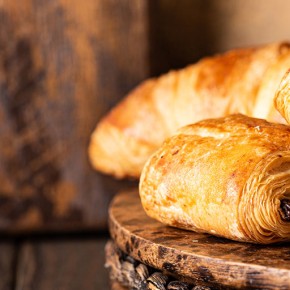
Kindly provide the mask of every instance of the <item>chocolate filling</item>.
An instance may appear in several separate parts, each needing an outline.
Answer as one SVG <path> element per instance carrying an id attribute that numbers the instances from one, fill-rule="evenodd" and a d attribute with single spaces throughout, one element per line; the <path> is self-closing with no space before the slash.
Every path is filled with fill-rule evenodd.
<path id="1" fill-rule="evenodd" d="M 290 200 L 286 199 L 282 199 L 284 200 L 281 200 L 280 204 L 280 208 L 282 213 L 282 219 L 285 221 L 290 221 Z"/>

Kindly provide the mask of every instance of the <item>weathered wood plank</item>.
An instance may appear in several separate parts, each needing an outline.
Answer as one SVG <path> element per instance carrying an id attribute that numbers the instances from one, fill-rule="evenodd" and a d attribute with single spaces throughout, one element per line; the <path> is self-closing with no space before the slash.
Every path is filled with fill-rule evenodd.
<path id="1" fill-rule="evenodd" d="M 14 273 L 13 273 L 15 265 L 14 264 L 16 261 L 16 247 L 13 242 L 13 241 L 10 243 L 5 241 L 5 242 L 0 241 L 0 290 L 10 290 L 13 288 L 14 282 Z"/>
<path id="2" fill-rule="evenodd" d="M 202 285 L 196 281 L 190 281 L 184 277 L 175 277 L 161 270 L 150 267 L 126 254 L 122 251 L 111 241 L 109 241 L 106 246 L 106 264 L 110 273 L 110 279 L 116 283 L 120 284 L 128 289 L 140 289 L 169 290 L 227 290 L 223 287 L 209 287 Z"/>
<path id="3" fill-rule="evenodd" d="M 17 231 L 21 230 L 52 229 L 75 229 L 88 227 L 105 228 L 108 203 L 120 184 L 116 183 L 110 184 L 111 180 L 93 171 L 88 160 L 87 151 L 90 135 L 100 117 L 133 87 L 148 75 L 147 54 L 148 41 L 146 36 L 147 26 L 146 1 L 88 0 L 84 2 L 75 0 L 57 0 L 53 1 L 33 0 L 2 0 L 0 4 L 0 170 L 0 230 Z"/>
<path id="4" fill-rule="evenodd" d="M 104 254 L 105 238 L 101 239 L 93 238 L 95 239 L 74 239 L 70 240 L 66 239 L 61 240 L 57 239 L 48 241 L 40 240 L 24 243 L 20 250 L 18 261 L 18 265 L 16 279 L 16 290 L 51 290 L 49 289 L 76 290 L 83 289 L 90 290 L 109 289 L 109 280 L 107 271 L 104 267 L 105 261 Z"/>
<path id="5" fill-rule="evenodd" d="M 115 197 L 112 203 L 109 214 L 111 235 L 118 247 L 134 258 L 154 268 L 167 272 L 172 275 L 182 276 L 212 286 L 234 287 L 244 289 L 290 289 L 290 260 L 289 243 L 267 246 L 235 242 L 227 239 L 219 238 L 210 235 L 192 232 L 166 226 L 148 217 L 142 207 L 138 193 L 139 192 L 125 192 Z"/>

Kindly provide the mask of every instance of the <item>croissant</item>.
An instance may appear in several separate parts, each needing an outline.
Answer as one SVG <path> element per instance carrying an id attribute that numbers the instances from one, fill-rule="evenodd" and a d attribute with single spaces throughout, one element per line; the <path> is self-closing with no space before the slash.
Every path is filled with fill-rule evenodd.
<path id="1" fill-rule="evenodd" d="M 275 122 L 285 122 L 273 106 L 273 99 L 276 89 L 284 74 L 290 66 L 290 45 L 286 43 L 277 43 L 255 48 L 239 49 L 204 59 L 193 65 L 178 71 L 172 71 L 158 78 L 147 80 L 136 88 L 101 120 L 92 134 L 89 149 L 89 154 L 91 162 L 96 169 L 107 174 L 111 174 L 118 178 L 129 177 L 139 178 L 142 169 L 147 159 L 162 143 L 166 138 L 170 136 L 179 128 L 185 125 L 197 122 L 203 119 L 220 117 L 234 113 L 241 113 L 247 115 L 266 119 Z"/>
<path id="2" fill-rule="evenodd" d="M 267 244 L 290 240 L 290 127 L 285 125 L 269 123 L 264 120 L 252 118 L 238 114 L 222 118 L 205 120 L 182 128 L 174 135 L 166 140 L 163 144 L 148 160 L 142 172 L 139 189 L 142 205 L 149 216 L 168 225 L 195 231 L 208 233 L 239 241 Z"/>
<path id="3" fill-rule="evenodd" d="M 278 110 L 288 123 L 289 125 L 290 123 L 290 68 L 285 74 L 276 92 L 275 98 L 274 100 L 276 109 Z"/>

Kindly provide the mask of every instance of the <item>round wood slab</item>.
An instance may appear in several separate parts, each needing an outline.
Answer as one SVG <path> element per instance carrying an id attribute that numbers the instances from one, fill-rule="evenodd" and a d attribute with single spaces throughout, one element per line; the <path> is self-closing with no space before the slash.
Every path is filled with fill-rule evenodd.
<path id="1" fill-rule="evenodd" d="M 290 244 L 285 244 L 266 246 L 235 242 L 233 241 L 208 235 L 178 229 L 166 226 L 148 217 L 145 213 L 140 202 L 138 191 L 120 193 L 112 201 L 109 212 L 109 222 L 111 235 L 116 244 L 124 251 L 136 259 L 148 265 L 176 276 L 180 276 L 215 286 L 222 285 L 228 288 L 261 289 L 290 289 Z"/>

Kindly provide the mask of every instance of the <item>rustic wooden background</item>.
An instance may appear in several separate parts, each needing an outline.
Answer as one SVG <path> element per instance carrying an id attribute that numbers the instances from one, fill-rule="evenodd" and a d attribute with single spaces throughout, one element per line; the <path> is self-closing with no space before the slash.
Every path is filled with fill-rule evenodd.
<path id="1" fill-rule="evenodd" d="M 1 144 L 0 149 L 0 211 L 0 229 L 7 230 L 53 229 L 104 228 L 106 224 L 106 211 L 110 198 L 118 186 L 113 180 L 100 175 L 92 170 L 88 161 L 87 150 L 90 135 L 100 117 L 125 93 L 148 75 L 147 54 L 145 7 L 147 1 L 107 1 L 86 0 L 84 3 L 76 0 L 53 0 L 48 1 L 36 0 L 10 1 L 0 1 L 0 116 L 1 120 L 0 127 Z"/>
<path id="2" fill-rule="evenodd" d="M 102 247 L 107 237 L 107 209 L 112 196 L 122 188 L 134 186 L 134 182 L 117 181 L 112 178 L 93 171 L 88 161 L 87 150 L 90 135 L 98 120 L 131 89 L 149 76 L 155 76 L 174 68 L 182 67 L 197 60 L 203 56 L 235 47 L 290 39 L 288 11 L 290 7 L 290 2 L 286 0 L 181 0 L 34 0 L 0 0 L 0 201 L 0 229 L 2 236 L 0 243 L 0 289 L 55 289 L 62 285 L 64 289 L 72 289 L 73 281 L 78 285 L 82 279 L 70 265 L 76 262 L 96 269 L 103 269 Z M 88 273 L 80 272 L 92 283 L 85 289 L 102 289 L 95 283 L 106 283 L 107 276 L 100 270 L 99 282 L 93 283 L 94 271 Z M 57 267 L 63 267 L 62 276 L 52 282 L 48 278 L 55 276 Z M 47 233 L 61 232 L 62 237 L 54 235 L 47 237 Z M 77 232 L 82 234 L 63 236 L 64 232 Z M 37 231 L 37 236 L 26 236 Z M 82 233 L 93 230 L 90 235 Z M 15 235 L 6 237 L 7 232 Z M 82 253 L 89 260 L 82 259 Z"/>

